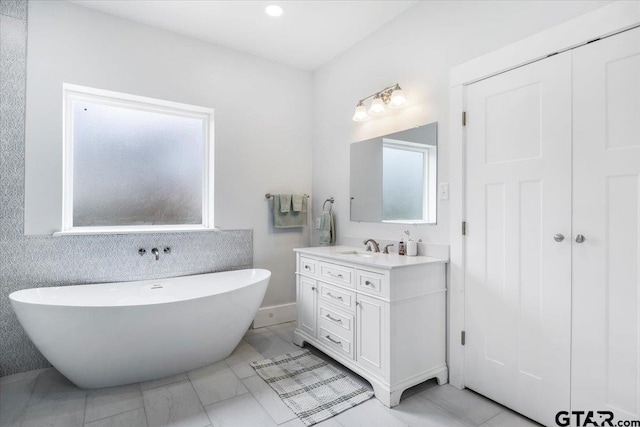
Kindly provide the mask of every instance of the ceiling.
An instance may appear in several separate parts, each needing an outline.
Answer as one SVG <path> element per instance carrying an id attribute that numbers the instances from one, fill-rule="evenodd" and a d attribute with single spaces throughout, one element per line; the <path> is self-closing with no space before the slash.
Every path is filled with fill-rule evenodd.
<path id="1" fill-rule="evenodd" d="M 345 1 L 341 0 L 327 1 L 249 1 L 157 0 L 68 0 L 74 3 L 93 9 L 224 46 L 306 70 L 314 70 L 339 55 L 413 5 L 417 1 Z M 268 4 L 278 4 L 284 8 L 284 14 L 279 17 L 269 17 L 264 10 Z"/>

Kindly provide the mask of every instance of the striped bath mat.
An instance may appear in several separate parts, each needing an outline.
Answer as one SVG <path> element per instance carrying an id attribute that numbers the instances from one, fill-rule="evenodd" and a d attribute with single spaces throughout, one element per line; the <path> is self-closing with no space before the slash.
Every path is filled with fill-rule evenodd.
<path id="1" fill-rule="evenodd" d="M 307 350 L 251 363 L 256 373 L 274 389 L 283 401 L 300 419 L 305 425 L 310 426 L 336 415 L 369 399 L 373 396 L 373 392 L 355 382 L 344 373 L 312 354 Z"/>

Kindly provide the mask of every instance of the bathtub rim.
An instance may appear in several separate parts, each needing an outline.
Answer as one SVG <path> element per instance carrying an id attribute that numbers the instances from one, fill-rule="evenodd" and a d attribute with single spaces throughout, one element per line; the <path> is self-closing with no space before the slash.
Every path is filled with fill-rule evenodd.
<path id="1" fill-rule="evenodd" d="M 59 286 L 29 288 L 15 291 L 8 295 L 12 304 L 18 304 L 73 309 L 109 309 L 158 306 L 162 305 L 184 303 L 200 299 L 219 296 L 231 293 L 236 292 L 249 286 L 256 285 L 266 280 L 270 281 L 272 274 L 271 270 L 260 268 L 243 268 L 243 269 L 219 271 L 204 273 L 199 273 L 159 278 L 130 281 L 88 283 Z M 240 272 L 242 271 L 254 271 L 264 274 L 264 276 L 233 289 L 186 298 L 155 302 L 147 302 L 131 304 L 89 305 L 83 303 L 71 304 L 53 304 L 49 301 L 26 300 L 15 298 L 19 294 L 29 294 L 39 290 L 48 290 L 61 288 L 103 286 L 129 284 L 141 284 L 189 277 L 211 275 L 226 273 Z"/>

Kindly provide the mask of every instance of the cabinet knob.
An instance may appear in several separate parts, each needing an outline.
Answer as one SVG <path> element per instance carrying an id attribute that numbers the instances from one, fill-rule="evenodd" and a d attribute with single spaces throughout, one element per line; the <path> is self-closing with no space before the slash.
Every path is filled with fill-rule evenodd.
<path id="1" fill-rule="evenodd" d="M 585 236 L 581 234 L 577 234 L 575 237 L 575 241 L 578 243 L 582 243 L 586 240 Z"/>
<path id="2" fill-rule="evenodd" d="M 554 240 L 557 242 L 562 242 L 564 239 L 565 238 L 563 234 L 559 233 L 554 235 Z"/>
<path id="3" fill-rule="evenodd" d="M 316 291 L 316 287 L 315 286 L 311 288 L 313 290 L 311 291 Z"/>

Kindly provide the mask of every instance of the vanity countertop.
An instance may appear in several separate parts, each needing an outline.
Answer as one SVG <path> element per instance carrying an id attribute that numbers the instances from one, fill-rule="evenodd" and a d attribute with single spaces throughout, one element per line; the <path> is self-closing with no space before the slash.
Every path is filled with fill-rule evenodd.
<path id="1" fill-rule="evenodd" d="M 367 252 L 363 249 L 346 246 L 320 246 L 318 247 L 296 248 L 293 250 L 299 253 L 328 258 L 357 264 L 386 269 L 390 269 L 413 266 L 421 264 L 438 263 L 448 263 L 446 259 L 423 256 L 401 256 L 396 253 L 386 254 L 381 253 Z"/>

